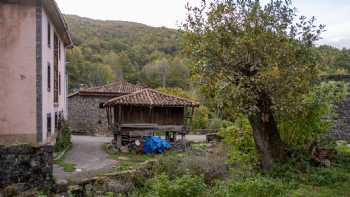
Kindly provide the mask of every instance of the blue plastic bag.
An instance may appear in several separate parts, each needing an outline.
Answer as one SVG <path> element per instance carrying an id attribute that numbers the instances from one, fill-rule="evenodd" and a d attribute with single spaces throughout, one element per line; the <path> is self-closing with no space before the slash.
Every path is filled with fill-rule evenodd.
<path id="1" fill-rule="evenodd" d="M 147 138 L 144 144 L 144 152 L 147 154 L 153 154 L 162 153 L 167 150 L 171 148 L 171 144 L 165 140 L 162 139 L 158 136 L 155 136 Z"/>

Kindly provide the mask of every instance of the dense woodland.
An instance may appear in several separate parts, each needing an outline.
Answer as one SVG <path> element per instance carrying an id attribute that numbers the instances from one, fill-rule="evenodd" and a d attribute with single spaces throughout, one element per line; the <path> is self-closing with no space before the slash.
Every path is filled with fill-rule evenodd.
<path id="1" fill-rule="evenodd" d="M 118 79 L 123 79 L 131 82 L 144 84 L 150 87 L 175 87 L 188 88 L 189 83 L 188 80 L 190 72 L 186 59 L 181 56 L 179 48 L 179 31 L 162 27 L 158 28 L 151 27 L 141 24 L 131 22 L 113 21 L 102 21 L 89 19 L 76 16 L 67 15 L 66 20 L 70 28 L 75 45 L 75 48 L 68 53 L 68 62 L 70 85 L 70 90 L 78 89 L 82 85 L 91 86 L 103 84 Z"/>

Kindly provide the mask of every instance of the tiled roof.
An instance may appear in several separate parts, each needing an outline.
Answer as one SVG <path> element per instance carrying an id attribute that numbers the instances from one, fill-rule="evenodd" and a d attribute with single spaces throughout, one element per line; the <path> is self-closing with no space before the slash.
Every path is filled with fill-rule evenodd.
<path id="1" fill-rule="evenodd" d="M 93 95 L 104 95 L 108 96 L 115 95 L 121 95 L 128 94 L 142 90 L 144 87 L 137 85 L 132 84 L 126 81 L 115 81 L 115 82 L 100 86 L 93 87 L 84 89 L 82 89 L 79 91 L 73 94 L 69 95 L 69 97 L 79 94 L 80 95 L 84 95 L 88 96 Z"/>
<path id="2" fill-rule="evenodd" d="M 115 82 L 101 86 L 94 87 L 86 89 L 81 90 L 81 92 L 89 92 L 114 93 L 131 93 L 144 89 L 144 87 L 137 85 L 132 84 L 126 81 L 115 81 Z"/>
<path id="3" fill-rule="evenodd" d="M 127 95 L 111 99 L 106 104 L 105 102 L 105 106 L 122 105 L 138 105 L 149 106 L 180 107 L 195 107 L 199 106 L 199 103 L 188 99 L 178 97 L 165 94 L 156 90 L 147 88 Z"/>

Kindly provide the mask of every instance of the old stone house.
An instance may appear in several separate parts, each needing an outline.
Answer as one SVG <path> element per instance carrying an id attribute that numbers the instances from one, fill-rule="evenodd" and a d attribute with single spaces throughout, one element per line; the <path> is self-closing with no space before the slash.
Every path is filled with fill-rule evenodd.
<path id="1" fill-rule="evenodd" d="M 115 82 L 101 86 L 84 89 L 81 90 L 68 96 L 68 109 L 69 113 L 68 118 L 73 133 L 83 135 L 107 136 L 111 136 L 112 132 L 108 128 L 106 112 L 103 108 L 103 104 L 109 100 L 113 98 L 118 97 L 132 93 L 144 88 L 141 86 L 132 84 L 125 81 L 117 81 Z"/>
<path id="2" fill-rule="evenodd" d="M 60 119 L 67 117 L 66 92 L 66 69 L 65 65 L 66 61 L 65 55 L 66 49 L 72 47 L 73 45 L 66 23 L 55 1 L 53 0 L 1 0 L 0 5 L 0 113 L 0 144 L 26 143 L 43 144 L 54 142 L 56 129 Z"/>

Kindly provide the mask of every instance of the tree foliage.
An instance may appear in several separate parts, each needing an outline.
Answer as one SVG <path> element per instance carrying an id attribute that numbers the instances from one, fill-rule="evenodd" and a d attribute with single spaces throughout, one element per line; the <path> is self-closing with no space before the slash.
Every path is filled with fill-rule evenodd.
<path id="1" fill-rule="evenodd" d="M 317 47 L 317 49 L 316 49 L 319 54 L 319 62 L 322 68 L 322 70 L 324 74 L 348 74 L 350 70 L 350 50 L 348 49 L 342 48 L 344 49 L 338 49 L 330 46 L 324 45 Z"/>
<path id="2" fill-rule="evenodd" d="M 201 6 L 197 7 L 188 6 L 189 12 L 187 22 L 184 26 L 185 34 L 185 50 L 192 59 L 195 65 L 195 70 L 210 95 L 218 93 L 223 97 L 224 107 L 228 106 L 231 111 L 242 113 L 247 116 L 252 127 L 256 145 L 261 158 L 263 170 L 270 170 L 274 160 L 282 159 L 285 155 L 282 142 L 278 131 L 276 114 L 287 114 L 296 113 L 304 109 L 295 104 L 300 102 L 305 94 L 309 93 L 312 80 L 317 79 L 319 72 L 318 62 L 313 43 L 319 39 L 325 26 L 315 26 L 315 18 L 297 17 L 295 9 L 291 5 L 291 0 L 273 0 L 264 6 L 257 0 L 216 0 L 210 3 L 204 0 Z"/>

